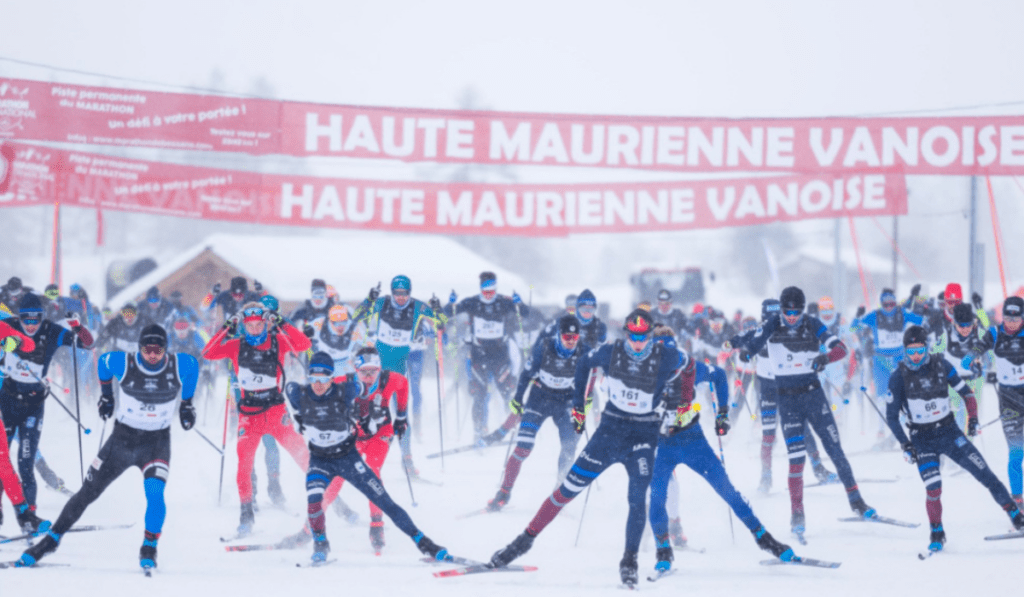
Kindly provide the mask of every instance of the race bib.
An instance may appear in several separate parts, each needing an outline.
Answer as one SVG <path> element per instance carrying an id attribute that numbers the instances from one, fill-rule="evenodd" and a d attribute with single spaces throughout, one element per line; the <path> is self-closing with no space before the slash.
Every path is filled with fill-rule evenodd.
<path id="1" fill-rule="evenodd" d="M 174 400 L 160 404 L 144 403 L 122 391 L 118 399 L 118 411 L 116 420 L 136 429 L 148 431 L 163 429 L 169 427 L 173 418 L 176 413 L 178 401 Z"/>
<path id="2" fill-rule="evenodd" d="M 258 373 L 246 368 L 239 368 L 237 376 L 241 389 L 248 391 L 255 391 L 271 389 L 277 387 L 277 381 L 276 376 Z"/>
<path id="3" fill-rule="evenodd" d="M 1012 364 L 1009 360 L 1002 358 L 996 358 L 996 369 L 998 382 L 1003 385 L 1014 386 L 1024 385 L 1024 364 L 1018 365 Z"/>
<path id="4" fill-rule="evenodd" d="M 892 349 L 902 347 L 903 335 L 903 331 L 888 330 L 878 329 L 878 336 L 879 340 L 878 344 L 878 348 L 885 349 Z"/>
<path id="5" fill-rule="evenodd" d="M 377 340 L 393 347 L 402 347 L 409 346 L 412 338 L 412 334 L 411 330 L 405 330 L 393 328 L 383 320 L 380 320 L 377 334 Z"/>
<path id="6" fill-rule="evenodd" d="M 474 317 L 473 322 L 473 332 L 476 339 L 499 339 L 504 337 L 504 321 L 491 321 L 478 317 Z"/>
<path id="7" fill-rule="evenodd" d="M 541 370 L 538 377 L 542 384 L 549 388 L 557 390 L 563 390 L 569 388 L 573 385 L 574 379 L 573 377 L 557 377 L 544 370 Z"/>
<path id="8" fill-rule="evenodd" d="M 305 426 L 303 435 L 308 442 L 315 446 L 322 448 L 329 448 L 341 443 L 350 437 L 351 433 L 349 430 L 342 431 L 328 430 L 321 430 L 311 427 Z"/>
<path id="9" fill-rule="evenodd" d="M 917 424 L 925 424 L 937 421 L 945 417 L 950 411 L 950 402 L 948 397 L 942 397 L 929 400 L 908 400 L 908 405 L 910 422 Z"/>
<path id="10" fill-rule="evenodd" d="M 4 369 L 5 375 L 20 383 L 33 384 L 39 383 L 42 378 L 43 365 L 31 362 L 23 359 L 13 352 L 7 354 L 5 360 Z"/>
<path id="11" fill-rule="evenodd" d="M 605 377 L 605 387 L 608 393 L 609 400 L 621 411 L 632 414 L 646 414 L 652 412 L 653 408 L 653 395 L 640 391 L 641 390 L 626 387 L 620 380 Z"/>

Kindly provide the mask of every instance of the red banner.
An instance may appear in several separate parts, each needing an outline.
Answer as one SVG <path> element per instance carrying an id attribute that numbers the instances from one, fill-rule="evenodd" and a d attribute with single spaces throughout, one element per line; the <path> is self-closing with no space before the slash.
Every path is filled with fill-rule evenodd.
<path id="1" fill-rule="evenodd" d="M 374 181 L 259 174 L 137 161 L 98 155 L 16 145 L 9 193 L 0 196 L 0 206 L 31 205 L 59 199 L 62 205 L 251 223 L 451 234 L 554 236 L 585 233 L 617 233 L 714 228 L 808 219 L 908 213 L 905 180 L 901 174 L 869 174 L 771 177 L 691 182 L 524 185 Z"/>
<path id="2" fill-rule="evenodd" d="M 874 118 L 737 119 L 528 114 L 344 106 L 81 86 L 0 78 L 0 139 L 16 139 L 271 154 L 335 156 L 449 163 L 533 164 L 662 170 L 682 172 L 751 171 L 847 174 L 886 171 L 914 174 L 1024 174 L 1024 116 Z"/>

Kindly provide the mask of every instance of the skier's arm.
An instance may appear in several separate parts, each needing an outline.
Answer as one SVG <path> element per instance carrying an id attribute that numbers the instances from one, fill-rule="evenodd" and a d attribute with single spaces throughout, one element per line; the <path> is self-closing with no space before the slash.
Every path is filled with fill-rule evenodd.
<path id="1" fill-rule="evenodd" d="M 766 344 L 768 340 L 780 324 L 780 318 L 776 316 L 768 319 L 761 327 L 757 328 L 747 341 L 746 346 L 747 351 L 752 354 L 757 354 Z"/>
<path id="2" fill-rule="evenodd" d="M 728 381 L 725 371 L 721 368 L 698 363 L 696 367 L 694 385 L 704 382 L 709 382 L 716 395 L 716 401 L 719 411 L 725 410 L 727 411 L 729 402 L 728 391 Z"/>
<path id="3" fill-rule="evenodd" d="M 180 353 L 176 355 L 177 363 L 178 375 L 182 385 L 181 392 L 182 400 L 191 400 L 194 395 L 198 381 L 199 371 L 198 361 L 192 355 Z"/>
<path id="4" fill-rule="evenodd" d="M 892 398 L 888 403 L 886 409 L 886 423 L 901 446 L 909 443 L 909 439 L 901 425 L 899 419 L 901 410 L 906 402 L 906 398 L 904 388 L 902 367 L 898 369 L 891 375 L 888 388 Z"/>
<path id="5" fill-rule="evenodd" d="M 572 404 L 574 409 L 583 412 L 585 407 L 586 392 L 591 369 L 600 367 L 605 369 L 609 366 L 613 345 L 605 345 L 600 348 L 592 351 L 581 357 L 577 362 L 575 373 Z M 658 387 L 658 393 L 665 382 L 663 379 Z"/>
<path id="6" fill-rule="evenodd" d="M 237 358 L 238 350 L 238 339 L 228 339 L 227 336 L 229 331 L 227 327 L 222 327 L 207 343 L 202 352 L 202 356 L 209 360 L 214 360 L 228 358 L 233 360 Z"/>
<path id="7" fill-rule="evenodd" d="M 947 381 L 948 385 L 960 394 L 964 401 L 969 419 L 977 419 L 978 415 L 976 398 L 973 392 L 966 382 L 961 379 L 953 366 L 947 362 L 943 361 L 947 369 Z"/>
<path id="8" fill-rule="evenodd" d="M 126 370 L 127 356 L 123 351 L 113 351 L 104 354 L 99 358 L 97 366 L 97 372 L 100 384 L 102 397 L 113 399 L 113 393 L 112 386 L 113 378 L 122 379 Z"/>
<path id="9" fill-rule="evenodd" d="M 526 390 L 532 380 L 536 378 L 539 372 L 543 354 L 543 342 L 550 341 L 550 338 L 542 336 L 534 343 L 529 359 L 519 377 L 517 388 L 512 401 L 522 404 Z"/>
<path id="10" fill-rule="evenodd" d="M 288 352 L 292 352 L 299 354 L 308 350 L 312 347 L 311 340 L 300 330 L 286 321 L 281 321 L 277 328 L 279 334 L 279 338 L 287 349 L 280 352 L 280 360 L 282 367 L 285 363 L 285 358 Z"/>

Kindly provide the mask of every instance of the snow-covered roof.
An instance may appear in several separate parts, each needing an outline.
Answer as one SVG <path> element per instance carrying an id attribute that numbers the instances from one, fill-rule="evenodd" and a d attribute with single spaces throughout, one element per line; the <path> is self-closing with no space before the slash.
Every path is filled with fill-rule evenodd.
<path id="1" fill-rule="evenodd" d="M 499 293 L 510 294 L 514 289 L 525 295 L 529 286 L 521 277 L 505 270 L 452 240 L 441 236 L 388 234 L 371 232 L 345 232 L 343 236 L 279 236 L 215 234 L 164 262 L 155 270 L 131 284 L 110 300 L 110 304 L 118 305 L 134 299 L 190 262 L 208 248 L 220 258 L 246 274 L 257 279 L 281 301 L 296 301 L 309 298 L 311 279 L 321 278 L 334 286 L 343 300 L 363 299 L 370 287 L 382 281 L 382 292 L 386 294 L 391 278 L 399 274 L 409 275 L 413 284 L 413 296 L 426 301 L 434 292 L 444 301 L 453 288 L 460 297 L 479 292 L 478 276 L 481 271 L 493 271 L 498 277 Z"/>

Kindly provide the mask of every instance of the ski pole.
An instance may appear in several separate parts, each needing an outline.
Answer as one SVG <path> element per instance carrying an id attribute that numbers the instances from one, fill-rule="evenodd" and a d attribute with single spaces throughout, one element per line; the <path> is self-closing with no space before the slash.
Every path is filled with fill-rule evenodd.
<path id="1" fill-rule="evenodd" d="M 208 438 L 202 432 L 197 429 L 193 430 L 207 443 L 211 446 L 214 450 L 223 455 L 223 451 L 219 448 Z"/>
<path id="2" fill-rule="evenodd" d="M 91 430 L 82 424 L 79 417 L 76 417 L 74 413 L 66 406 L 52 390 L 47 383 L 43 382 L 40 378 L 32 373 L 33 377 L 42 385 L 46 388 L 47 393 L 53 398 L 78 425 L 79 429 L 86 434 L 90 434 Z M 83 473 L 83 483 L 84 481 L 84 471 Z"/>
<path id="3" fill-rule="evenodd" d="M 417 507 L 418 505 L 415 498 L 411 481 L 411 476 L 409 471 L 409 467 L 404 466 L 404 462 L 402 467 L 405 472 L 406 477 L 412 503 L 412 507 Z M 443 456 L 442 459 L 443 462 Z"/>
<path id="4" fill-rule="evenodd" d="M 100 440 L 99 445 L 101 450 L 102 448 L 105 435 L 106 425 L 106 420 L 104 420 L 102 426 Z"/>
<path id="5" fill-rule="evenodd" d="M 218 493 L 218 506 L 221 504 L 222 498 L 223 483 L 227 437 L 231 388 L 231 376 L 230 373 L 227 382 L 227 388 L 225 404 L 225 409 L 223 429 L 221 457 Z"/>
<path id="6" fill-rule="evenodd" d="M 723 468 L 725 467 L 724 451 L 722 439 L 723 437 L 716 432 L 716 436 L 718 440 L 720 454 L 720 458 Z M 730 530 L 734 545 L 735 543 L 734 525 L 733 521 L 732 508 L 727 504 L 730 526 Z M 716 401 L 712 398 L 712 404 L 717 416 L 718 409 Z M 712 394 L 715 391 L 713 382 L 712 385 Z"/>
<path id="7" fill-rule="evenodd" d="M 70 348 L 72 356 L 72 364 L 73 368 L 72 375 L 74 380 L 74 384 L 76 411 L 76 420 L 80 420 L 80 403 L 79 394 L 78 371 L 77 349 L 76 345 L 78 341 L 76 332 L 76 339 L 72 343 Z M 78 438 L 78 442 L 80 457 L 80 474 L 82 483 L 84 484 L 84 460 L 81 431 L 79 429 Z"/>
<path id="8" fill-rule="evenodd" d="M 592 484 L 588 484 L 587 491 L 585 496 L 584 505 L 580 516 L 580 520 L 577 533 L 575 542 L 573 547 L 578 547 L 578 543 L 581 533 L 584 517 L 589 499 L 590 491 Z"/>
<path id="9" fill-rule="evenodd" d="M 443 328 L 438 328 L 435 323 L 436 346 L 435 351 L 435 359 L 438 393 L 438 412 L 439 434 L 441 456 L 442 474 L 444 471 L 443 417 L 443 410 L 442 397 L 444 392 L 443 387 Z M 412 493 L 411 482 L 410 480 L 410 493 Z M 414 498 L 413 502 L 415 506 Z"/>
<path id="10" fill-rule="evenodd" d="M 863 394 L 867 400 L 871 405 L 875 411 L 886 425 L 888 428 L 888 423 L 886 417 L 875 403 L 873 399 L 867 394 L 867 388 L 862 386 L 860 389 Z"/>

